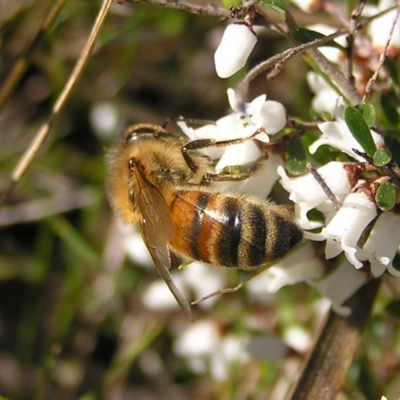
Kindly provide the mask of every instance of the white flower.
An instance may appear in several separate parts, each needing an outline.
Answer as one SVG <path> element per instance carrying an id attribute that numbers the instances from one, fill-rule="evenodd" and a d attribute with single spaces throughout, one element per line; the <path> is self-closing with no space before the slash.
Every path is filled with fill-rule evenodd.
<path id="1" fill-rule="evenodd" d="M 328 112 L 333 115 L 335 111 L 336 103 L 339 96 L 335 90 L 328 84 L 322 76 L 312 71 L 307 72 L 307 81 L 311 91 L 316 94 L 312 100 L 312 109 L 319 113 Z"/>
<path id="2" fill-rule="evenodd" d="M 183 268 L 180 272 L 180 276 L 184 284 L 188 291 L 193 292 L 196 299 L 201 298 L 206 295 L 222 288 L 226 282 L 224 271 L 220 269 L 217 269 L 210 265 L 202 262 L 194 261 Z M 207 301 L 200 303 L 199 306 L 207 308 L 213 305 L 217 301 L 218 297 L 212 297 Z"/>
<path id="3" fill-rule="evenodd" d="M 126 232 L 123 237 L 123 245 L 126 253 L 129 258 L 136 264 L 143 266 L 150 267 L 154 266 L 151 256 L 144 242 L 140 233 L 137 228 L 127 227 L 122 227 Z"/>
<path id="4" fill-rule="evenodd" d="M 174 345 L 174 350 L 176 354 L 186 359 L 190 368 L 195 372 L 204 374 L 209 369 L 212 377 L 219 381 L 225 380 L 229 375 L 230 370 L 233 365 L 237 366 L 239 362 L 241 365 L 248 360 L 248 353 L 244 350 L 248 340 L 232 335 L 224 335 L 217 324 L 211 321 L 199 321 L 189 326 L 177 339 Z"/>
<path id="5" fill-rule="evenodd" d="M 377 211 L 375 203 L 363 192 L 356 192 L 348 195 L 345 199 L 340 209 L 325 228 L 323 228 L 320 234 L 312 234 L 308 233 L 307 237 L 317 240 L 327 240 L 325 252 L 327 259 L 335 257 L 344 251 L 346 257 L 350 263 L 354 265 L 357 269 L 364 265 L 356 258 L 357 247 L 357 243 L 366 226 L 376 217 Z"/>
<path id="6" fill-rule="evenodd" d="M 238 113 L 243 122 L 243 110 L 248 118 L 250 123 L 258 127 L 263 127 L 267 134 L 275 134 L 284 128 L 287 121 L 285 108 L 281 103 L 271 100 L 266 100 L 266 95 L 261 95 L 256 98 L 250 103 L 243 104 L 237 96 L 235 91 L 231 87 L 227 91 L 228 98 L 231 108 L 237 113 Z M 264 141 L 261 134 L 257 139 Z"/>
<path id="7" fill-rule="evenodd" d="M 269 142 L 268 134 L 275 134 L 286 126 L 286 111 L 282 104 L 274 101 L 266 100 L 266 96 L 262 95 L 241 107 L 233 89 L 228 89 L 228 98 L 234 113 L 217 120 L 215 124 L 206 125 L 196 129 L 190 127 L 183 121 L 179 121 L 178 124 L 184 133 L 192 140 L 206 138 L 211 138 L 217 141 L 233 139 L 240 139 L 248 137 L 255 133 L 259 128 L 265 128 L 266 132 L 259 133 L 255 138 L 264 142 Z M 249 179 L 241 181 L 214 182 L 213 186 L 222 191 L 234 190 L 238 192 L 255 194 L 263 198 L 267 196 L 278 178 L 276 171 L 278 166 L 283 164 L 283 159 L 277 154 L 269 153 L 268 158 L 259 171 Z M 242 143 L 221 148 L 214 148 L 204 149 L 203 153 L 214 159 L 219 159 L 215 169 L 217 173 L 227 166 L 244 165 L 257 160 L 264 153 L 253 140 L 247 140 Z M 247 113 L 243 116 L 242 107 Z"/>
<path id="8" fill-rule="evenodd" d="M 253 292 L 258 293 L 258 297 L 262 297 L 265 291 L 272 293 L 276 292 L 282 287 L 288 285 L 292 285 L 299 282 L 310 282 L 321 277 L 324 273 L 325 267 L 320 258 L 318 258 L 311 243 L 309 243 L 296 251 L 290 254 L 278 263 L 267 270 L 258 277 L 250 281 L 247 285 L 248 290 L 254 296 Z"/>
<path id="9" fill-rule="evenodd" d="M 256 195 L 261 198 L 265 198 L 268 196 L 279 177 L 277 173 L 277 168 L 284 165 L 283 158 L 279 155 L 268 151 L 268 158 L 263 163 L 260 170 L 250 178 L 242 181 L 236 181 L 216 182 L 211 185 L 221 191 L 233 191 L 241 193 L 247 193 Z M 219 171 L 225 167 L 231 165 L 242 165 L 255 160 L 263 153 L 253 141 L 249 141 L 240 145 L 231 146 L 220 159 L 216 166 L 216 171 Z"/>
<path id="10" fill-rule="evenodd" d="M 90 111 L 90 122 L 96 134 L 101 138 L 112 137 L 114 134 L 118 124 L 120 118 L 117 107 L 113 103 L 109 102 L 98 102 L 93 105 Z"/>
<path id="11" fill-rule="evenodd" d="M 400 271 L 394 268 L 392 262 L 400 244 L 400 215 L 391 211 L 383 212 L 378 218 L 362 250 L 357 252 L 357 258 L 362 261 L 369 260 L 371 264 L 371 271 L 374 276 L 377 277 L 381 275 L 387 270 L 396 277 L 400 277 Z"/>
<path id="12" fill-rule="evenodd" d="M 373 19 L 367 26 L 367 31 L 370 37 L 373 46 L 377 51 L 381 52 L 385 46 L 396 15 L 397 10 L 395 9 L 386 13 L 378 18 Z M 378 5 L 378 7 L 371 5 L 367 5 L 363 12 L 363 16 L 372 16 L 378 13 L 396 5 L 397 4 L 395 0 L 381 0 Z M 389 55 L 392 51 L 395 55 L 400 50 L 400 21 L 397 20 L 388 50 Z"/>
<path id="13" fill-rule="evenodd" d="M 214 57 L 217 75 L 221 78 L 227 78 L 234 74 L 244 66 L 257 41 L 257 36 L 245 23 L 234 23 L 227 26 L 223 35 L 221 42 L 216 51 Z"/>
<path id="14" fill-rule="evenodd" d="M 161 279 L 157 279 L 150 283 L 145 290 L 142 298 L 142 302 L 148 309 L 156 311 L 161 311 L 170 312 L 179 310 L 179 305 L 168 287 L 165 282 Z M 187 293 L 187 289 L 185 283 L 181 277 L 178 273 L 171 273 L 173 281 L 185 297 Z"/>
<path id="15" fill-rule="evenodd" d="M 319 184 L 311 173 L 306 174 L 295 178 L 290 178 L 282 167 L 278 167 L 277 173 L 281 176 L 280 184 L 290 193 L 289 199 L 296 203 L 296 210 L 299 214 L 301 226 L 305 229 L 309 229 L 311 225 L 307 217 L 307 212 L 312 209 L 327 202 L 331 205 L 331 202 Z M 349 193 L 352 187 L 348 174 L 342 162 L 331 162 L 317 169 L 317 170 L 328 186 L 338 199 Z"/>
<path id="16" fill-rule="evenodd" d="M 343 113 L 345 106 L 344 102 L 342 98 L 338 98 L 335 110 L 335 122 L 324 122 L 318 125 L 319 128 L 323 134 L 320 138 L 313 143 L 309 148 L 310 153 L 314 154 L 321 145 L 329 145 L 342 151 L 352 157 L 360 161 L 366 161 L 362 157 L 355 154 L 352 150 L 353 148 L 363 152 L 364 150 L 349 130 L 343 118 Z M 372 137 L 378 149 L 384 145 L 382 137 L 372 130 L 371 131 Z"/>
<path id="17" fill-rule="evenodd" d="M 286 344 L 293 349 L 300 353 L 305 353 L 310 347 L 312 343 L 312 338 L 309 331 L 302 326 L 296 326 L 290 325 L 284 332 L 283 337 Z"/>
<path id="18" fill-rule="evenodd" d="M 322 46 L 317 49 L 327 58 L 327 59 L 333 63 L 338 64 L 343 62 L 343 52 L 339 47 L 335 47 L 331 46 Z M 336 32 L 338 28 L 322 24 L 315 24 L 307 26 L 307 29 L 320 33 L 326 36 L 328 36 Z M 348 46 L 344 35 L 336 39 L 333 41 L 343 46 L 344 48 Z"/>
<path id="19" fill-rule="evenodd" d="M 351 311 L 348 307 L 343 306 L 343 303 L 347 300 L 360 288 L 366 283 L 368 279 L 366 274 L 362 271 L 357 270 L 346 260 L 332 273 L 324 279 L 315 284 L 315 286 L 322 295 L 330 299 L 332 303 L 332 309 L 337 313 L 343 316 L 347 316 L 350 315 Z"/>
<path id="20" fill-rule="evenodd" d="M 193 140 L 203 138 L 212 138 L 219 141 L 224 140 L 245 138 L 255 133 L 259 128 L 266 129 L 254 138 L 264 142 L 269 142 L 268 134 L 275 134 L 284 128 L 287 121 L 285 109 L 281 103 L 270 100 L 266 100 L 266 95 L 260 95 L 249 103 L 242 104 L 233 89 L 229 88 L 227 91 L 228 99 L 231 107 L 234 112 L 217 120 L 215 124 L 210 124 L 194 129 L 190 127 L 183 121 L 178 121 L 178 125 L 187 136 Z M 204 152 L 212 158 L 220 158 L 226 148 L 224 149 L 208 149 Z M 216 150 L 213 152 L 208 152 L 211 150 Z"/>

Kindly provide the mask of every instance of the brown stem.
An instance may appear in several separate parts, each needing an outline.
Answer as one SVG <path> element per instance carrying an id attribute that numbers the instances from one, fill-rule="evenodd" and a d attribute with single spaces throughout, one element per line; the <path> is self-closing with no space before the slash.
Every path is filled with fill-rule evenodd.
<path id="1" fill-rule="evenodd" d="M 346 304 L 352 309 L 352 314 L 346 318 L 338 315 L 331 310 L 322 326 L 319 336 L 310 354 L 299 379 L 287 400 L 310 400 L 314 399 L 335 400 L 343 385 L 349 367 L 360 342 L 362 333 L 369 319 L 374 301 L 380 285 L 380 279 L 373 279 L 356 292 Z"/>

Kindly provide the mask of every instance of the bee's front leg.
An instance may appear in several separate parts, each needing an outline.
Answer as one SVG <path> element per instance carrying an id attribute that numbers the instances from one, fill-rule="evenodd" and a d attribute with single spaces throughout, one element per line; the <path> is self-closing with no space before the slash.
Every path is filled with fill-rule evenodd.
<path id="1" fill-rule="evenodd" d="M 203 175 L 202 183 L 218 182 L 227 181 L 240 181 L 245 180 L 249 178 L 260 171 L 268 157 L 267 153 L 263 153 L 262 155 L 255 160 L 245 164 L 241 165 L 237 165 L 227 166 L 218 172 L 208 172 Z"/>

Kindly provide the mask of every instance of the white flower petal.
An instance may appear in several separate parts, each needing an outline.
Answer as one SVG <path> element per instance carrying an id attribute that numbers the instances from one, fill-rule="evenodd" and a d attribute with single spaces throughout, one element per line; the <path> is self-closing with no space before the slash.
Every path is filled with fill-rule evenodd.
<path id="1" fill-rule="evenodd" d="M 177 355 L 185 357 L 202 356 L 207 356 L 213 353 L 218 344 L 220 337 L 218 326 L 212 321 L 204 320 L 206 321 L 199 321 L 191 325 L 183 331 L 174 344 L 174 351 Z"/>
<path id="2" fill-rule="evenodd" d="M 280 183 L 290 194 L 289 199 L 296 203 L 296 213 L 300 218 L 301 226 L 305 229 L 309 229 L 311 225 L 307 217 L 307 212 L 312 209 L 328 201 L 330 201 L 320 185 L 310 173 L 294 178 L 290 178 L 282 167 L 278 167 L 277 171 L 281 178 Z M 328 186 L 337 197 L 348 194 L 352 188 L 346 171 L 341 162 L 330 162 L 317 170 Z"/>
<path id="3" fill-rule="evenodd" d="M 125 251 L 128 257 L 135 263 L 141 266 L 154 266 L 154 262 L 153 262 L 149 252 L 143 240 L 141 235 L 137 229 L 132 229 L 127 232 L 123 239 Z"/>
<path id="4" fill-rule="evenodd" d="M 258 113 L 248 113 L 252 114 L 251 121 L 257 126 L 261 126 L 265 128 L 268 134 L 274 134 L 278 132 L 283 129 L 286 125 L 287 120 L 286 115 L 286 111 L 283 105 L 276 101 L 268 100 L 263 102 L 262 106 Z"/>
<path id="5" fill-rule="evenodd" d="M 345 261 L 332 273 L 329 276 L 315 284 L 316 287 L 321 294 L 331 300 L 333 310 L 339 314 L 347 317 L 352 312 L 348 307 L 343 307 L 343 303 L 347 300 L 361 287 L 367 282 L 367 275 L 361 271 L 356 270 L 348 261 Z"/>
<path id="6" fill-rule="evenodd" d="M 333 115 L 334 113 L 337 101 L 338 95 L 332 87 L 328 85 L 322 76 L 312 71 L 307 72 L 307 81 L 310 88 L 315 94 L 314 98 L 312 100 L 312 109 L 319 113 L 328 112 Z"/>
<path id="7" fill-rule="evenodd" d="M 181 278 L 187 288 L 194 292 L 196 299 L 202 298 L 204 296 L 220 289 L 225 285 L 225 277 L 223 271 L 215 268 L 207 264 L 195 261 L 184 267 L 180 272 Z M 212 297 L 207 301 L 200 303 L 199 306 L 205 308 L 211 307 L 218 299 L 218 297 Z"/>
<path id="8" fill-rule="evenodd" d="M 215 64 L 217 75 L 221 78 L 228 78 L 242 68 L 243 68 L 247 60 L 257 41 L 257 37 L 253 31 L 245 24 L 241 23 L 234 23 L 227 26 L 223 35 L 221 42 L 214 55 Z"/>
<path id="9" fill-rule="evenodd" d="M 249 282 L 247 286 L 250 292 L 252 289 L 253 285 L 259 286 L 260 284 L 256 282 L 260 280 L 265 283 L 265 291 L 272 293 L 276 292 L 282 287 L 288 285 L 292 285 L 299 282 L 309 282 L 322 276 L 325 270 L 324 264 L 322 262 L 316 255 L 313 247 L 311 243 L 310 243 L 297 250 L 266 271 L 258 277 Z"/>
<path id="10" fill-rule="evenodd" d="M 392 261 L 397 252 L 400 242 L 400 215 L 394 212 L 390 211 L 388 212 L 383 212 L 378 218 L 362 250 L 357 253 L 357 258 L 363 261 L 369 260 L 371 264 L 371 268 L 372 274 L 376 277 L 380 276 L 387 269 L 396 276 L 400 277 L 400 272 L 393 267 Z"/>
<path id="11" fill-rule="evenodd" d="M 318 52 L 319 51 L 330 61 L 334 63 L 338 64 L 343 62 L 343 52 L 338 48 L 331 46 L 323 46 L 318 48 Z M 323 24 L 314 24 L 307 26 L 307 29 L 320 33 L 327 36 L 336 32 L 336 28 Z M 343 34 L 343 36 L 336 39 L 333 41 L 345 47 L 347 46 L 346 40 Z"/>
<path id="12" fill-rule="evenodd" d="M 386 13 L 378 18 L 373 19 L 367 26 L 367 31 L 371 39 L 373 47 L 379 51 L 382 51 L 385 46 L 396 15 L 396 9 Z M 364 7 L 363 16 L 372 16 L 391 7 L 396 6 L 396 1 L 392 0 L 379 1 L 378 7 L 372 6 Z M 389 54 L 391 49 L 400 50 L 400 21 L 398 20 L 394 29 L 391 41 L 389 47 Z"/>
<path id="13" fill-rule="evenodd" d="M 261 113 L 264 106 L 266 102 L 266 95 L 264 94 L 257 97 L 250 102 L 252 103 L 247 103 L 246 106 L 246 113 L 249 115 L 257 114 Z"/>
<path id="14" fill-rule="evenodd" d="M 109 102 L 98 102 L 93 105 L 90 111 L 90 121 L 93 127 L 95 132 L 100 138 L 105 137 L 110 137 L 114 134 L 118 124 L 120 118 L 117 107 L 113 103 Z"/>
<path id="15" fill-rule="evenodd" d="M 179 306 L 175 298 L 171 292 L 168 287 L 162 279 L 158 279 L 149 284 L 149 285 L 144 292 L 142 302 L 148 309 L 158 311 L 166 311 L 168 312 L 178 310 Z M 179 275 L 180 274 L 172 274 L 174 282 L 179 289 L 184 293 L 186 292 L 183 281 Z"/>
<path id="16" fill-rule="evenodd" d="M 312 338 L 309 331 L 302 326 L 291 326 L 286 329 L 283 336 L 286 344 L 290 347 L 296 351 L 300 353 L 305 353 L 310 347 L 312 343 Z"/>
<path id="17" fill-rule="evenodd" d="M 356 268 L 360 268 L 364 265 L 356 258 L 355 254 L 357 250 L 357 243 L 362 233 L 366 227 L 377 215 L 376 205 L 362 192 L 356 192 L 348 195 L 343 203 L 341 208 L 332 219 L 326 228 L 322 228 L 321 235 L 327 238 L 326 250 L 325 251 L 327 259 L 333 258 L 344 251 L 347 258 Z"/>
<path id="18" fill-rule="evenodd" d="M 322 136 L 311 145 L 309 147 L 310 154 L 314 154 L 321 145 L 329 145 L 339 150 L 360 161 L 365 161 L 364 158 L 354 153 L 352 149 L 356 149 L 361 152 L 365 151 L 351 133 L 343 119 L 343 111 L 345 106 L 342 98 L 338 98 L 335 110 L 335 114 L 336 122 L 324 122 L 318 125 L 318 128 L 322 131 Z M 384 142 L 381 136 L 372 130 L 371 132 L 372 137 L 378 149 L 383 146 Z"/>

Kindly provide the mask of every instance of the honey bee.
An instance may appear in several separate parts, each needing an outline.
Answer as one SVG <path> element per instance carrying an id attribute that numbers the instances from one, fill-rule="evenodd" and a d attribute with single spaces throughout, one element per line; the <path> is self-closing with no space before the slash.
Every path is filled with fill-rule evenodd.
<path id="1" fill-rule="evenodd" d="M 214 169 L 214 163 L 200 151 L 212 147 L 222 147 L 240 143 L 259 134 L 261 130 L 246 138 L 220 141 L 212 139 L 201 139 L 190 141 L 186 136 L 169 132 L 162 127 L 150 124 L 137 124 L 128 128 L 109 153 L 106 183 L 106 190 L 113 212 L 128 224 L 139 224 L 142 236 L 159 273 L 186 314 L 192 319 L 190 305 L 173 282 L 169 270 L 171 265 L 169 248 L 178 255 L 219 266 L 246 269 L 256 268 L 283 256 L 295 245 L 302 240 L 303 235 L 299 227 L 293 222 L 291 214 L 287 208 L 249 195 L 219 192 L 207 184 L 212 181 L 237 180 L 247 179 L 261 167 L 265 156 L 247 165 L 228 167 L 217 173 Z"/>

